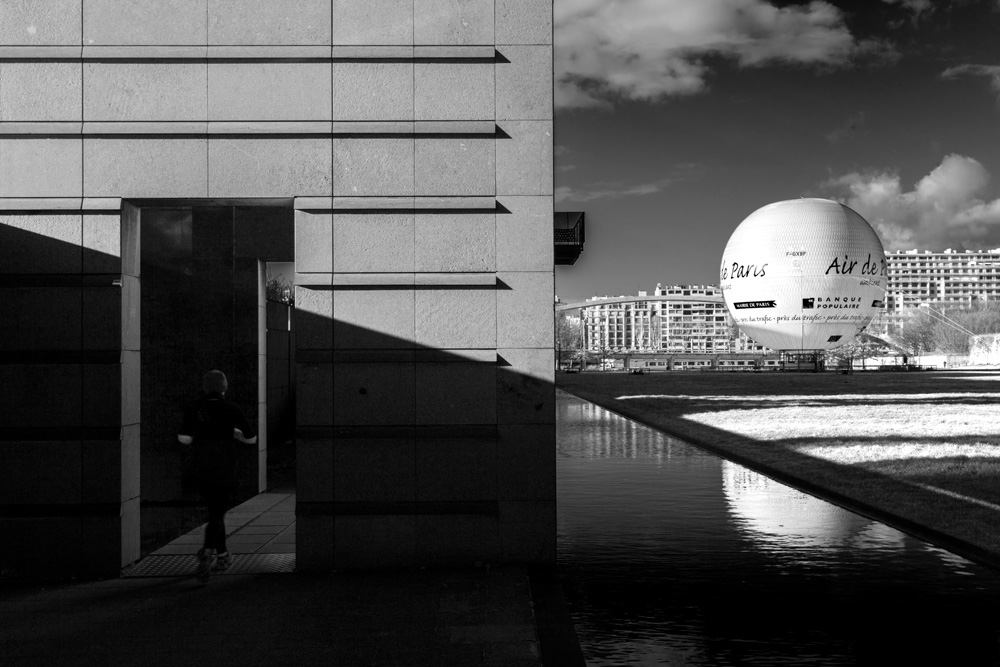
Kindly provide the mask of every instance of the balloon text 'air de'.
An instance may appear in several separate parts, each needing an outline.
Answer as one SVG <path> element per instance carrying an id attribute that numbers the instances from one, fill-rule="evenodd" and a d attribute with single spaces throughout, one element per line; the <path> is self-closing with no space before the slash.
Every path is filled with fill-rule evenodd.
<path id="1" fill-rule="evenodd" d="M 876 312 L 882 308 L 887 280 L 887 266 L 881 240 L 866 220 L 853 210 L 837 202 L 821 199 L 799 199 L 774 203 L 760 208 L 745 219 L 734 231 L 725 249 L 720 270 L 720 284 L 729 313 L 744 332 L 755 341 L 773 350 L 818 350 L 835 348 L 850 341 L 866 327 Z"/>

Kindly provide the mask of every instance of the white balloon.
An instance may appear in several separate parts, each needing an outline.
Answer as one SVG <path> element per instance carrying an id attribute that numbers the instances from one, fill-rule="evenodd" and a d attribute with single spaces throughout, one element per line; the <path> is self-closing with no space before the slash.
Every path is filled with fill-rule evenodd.
<path id="1" fill-rule="evenodd" d="M 798 199 L 769 204 L 752 213 L 733 232 L 723 254 L 720 270 L 720 285 L 727 308 L 739 327 L 756 342 L 774 350 L 821 350 L 834 348 L 849 342 L 867 326 L 876 312 L 882 308 L 887 284 L 887 265 L 882 244 L 877 234 L 861 215 L 840 203 L 822 199 Z"/>

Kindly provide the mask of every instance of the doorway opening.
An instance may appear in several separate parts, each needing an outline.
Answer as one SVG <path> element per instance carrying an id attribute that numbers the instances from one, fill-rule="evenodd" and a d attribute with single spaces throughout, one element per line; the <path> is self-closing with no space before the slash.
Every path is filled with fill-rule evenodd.
<path id="1" fill-rule="evenodd" d="M 184 405 L 199 395 L 203 373 L 214 368 L 225 372 L 228 382 L 227 399 L 238 404 L 258 434 L 258 446 L 242 446 L 237 459 L 237 479 L 231 503 L 239 509 L 226 523 L 231 534 L 264 512 L 280 512 L 294 524 L 294 386 L 294 307 L 289 289 L 283 302 L 269 285 L 276 276 L 288 287 L 294 278 L 294 212 L 290 206 L 190 201 L 139 202 L 141 367 L 141 555 L 162 554 L 167 545 L 178 556 L 198 547 L 193 534 L 207 517 L 190 474 L 191 461 L 176 441 Z"/>

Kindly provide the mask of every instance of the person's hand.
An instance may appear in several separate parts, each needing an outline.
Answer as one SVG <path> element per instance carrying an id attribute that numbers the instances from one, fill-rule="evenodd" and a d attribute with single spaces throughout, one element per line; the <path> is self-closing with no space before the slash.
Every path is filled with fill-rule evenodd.
<path id="1" fill-rule="evenodd" d="M 256 444 L 256 436 L 253 438 L 246 438 L 240 428 L 234 427 L 233 432 L 233 437 L 237 440 L 245 444 Z"/>

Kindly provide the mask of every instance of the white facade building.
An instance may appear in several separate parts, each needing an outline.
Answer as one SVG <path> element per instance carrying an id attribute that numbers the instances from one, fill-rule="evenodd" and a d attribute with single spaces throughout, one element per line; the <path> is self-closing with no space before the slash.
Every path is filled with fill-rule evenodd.
<path id="1" fill-rule="evenodd" d="M 889 311 L 900 310 L 926 304 L 941 308 L 972 305 L 977 302 L 1000 300 L 1000 247 L 996 249 L 960 252 L 949 249 L 942 252 L 910 250 L 887 253 L 888 279 L 886 306 Z"/>
<path id="2" fill-rule="evenodd" d="M 638 296 L 596 297 L 587 300 L 588 306 L 581 309 L 585 348 L 591 351 L 653 353 L 661 352 L 678 353 L 708 353 L 765 352 L 764 348 L 756 344 L 736 329 L 727 311 L 719 287 L 712 285 L 684 285 L 662 286 L 658 284 L 651 294 L 640 290 Z"/>

